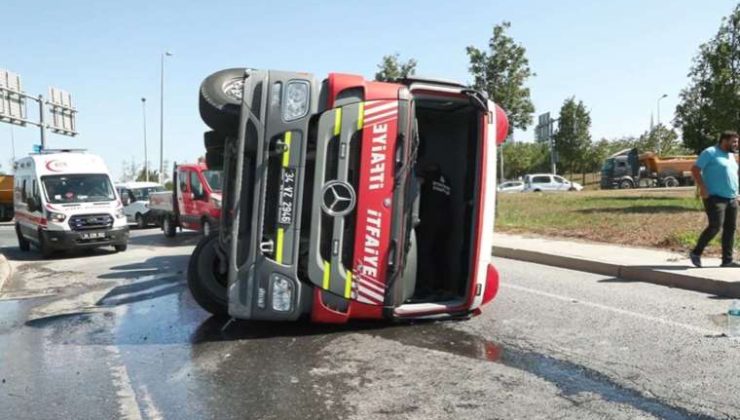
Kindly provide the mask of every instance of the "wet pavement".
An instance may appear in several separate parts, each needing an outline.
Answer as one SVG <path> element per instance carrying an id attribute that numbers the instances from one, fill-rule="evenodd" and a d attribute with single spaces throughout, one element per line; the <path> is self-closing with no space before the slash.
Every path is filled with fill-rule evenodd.
<path id="1" fill-rule="evenodd" d="M 0 292 L 0 418 L 152 419 L 177 418 L 479 418 L 670 418 L 733 417 L 740 415 L 738 383 L 728 384 L 737 368 L 739 345 L 723 337 L 716 315 L 726 303 L 700 294 L 645 285 L 629 286 L 597 276 L 496 259 L 505 281 L 496 302 L 478 318 L 459 322 L 428 322 L 405 325 L 362 323 L 343 326 L 233 321 L 212 317 L 198 307 L 187 290 L 184 277 L 188 258 L 199 236 L 188 232 L 168 240 L 156 229 L 133 231 L 129 251 L 117 254 L 106 250 L 59 256 L 55 260 L 41 261 L 35 253 L 23 254 L 5 241 L 0 227 L 0 249 L 14 265 L 14 276 Z M 667 302 L 692 308 L 693 314 L 683 311 L 681 317 L 666 318 Z M 632 293 L 643 297 L 639 304 Z"/>

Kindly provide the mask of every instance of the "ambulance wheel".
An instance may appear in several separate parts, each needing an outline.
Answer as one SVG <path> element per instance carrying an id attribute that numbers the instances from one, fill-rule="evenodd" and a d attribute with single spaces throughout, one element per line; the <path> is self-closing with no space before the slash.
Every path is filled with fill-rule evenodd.
<path id="1" fill-rule="evenodd" d="M 240 114 L 242 90 L 244 85 L 245 73 L 245 68 L 232 68 L 213 73 L 201 83 L 199 98 L 199 109 L 202 120 L 212 129 L 227 134 L 233 134 L 237 132 Z"/>
<path id="2" fill-rule="evenodd" d="M 19 249 L 23 252 L 28 252 L 30 249 L 30 242 L 26 239 L 23 236 L 20 230 L 20 226 L 16 224 L 16 231 L 19 247 Z"/>
<path id="3" fill-rule="evenodd" d="M 121 244 L 119 245 L 114 245 L 115 251 L 118 252 L 125 252 L 127 249 L 127 244 Z"/>
<path id="4" fill-rule="evenodd" d="M 166 216 L 163 218 L 162 227 L 165 236 L 169 238 L 174 237 L 176 234 L 176 227 L 174 223 L 171 219 L 170 216 Z"/>
<path id="5" fill-rule="evenodd" d="M 187 275 L 188 287 L 195 301 L 204 309 L 214 315 L 223 316 L 228 316 L 227 285 L 227 273 L 221 272 L 221 263 L 219 255 L 216 249 L 218 245 L 218 235 L 215 233 L 201 239 L 192 254 L 189 261 Z"/>

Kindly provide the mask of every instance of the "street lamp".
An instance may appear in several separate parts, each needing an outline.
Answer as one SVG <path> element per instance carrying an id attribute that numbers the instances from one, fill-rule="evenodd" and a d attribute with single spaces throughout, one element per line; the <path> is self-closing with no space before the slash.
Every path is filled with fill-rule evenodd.
<path id="1" fill-rule="evenodd" d="M 149 175 L 148 163 L 147 144 L 147 140 L 146 119 L 146 97 L 141 97 L 143 117 L 144 151 L 144 162 L 145 178 L 146 182 L 150 182 Z"/>
<path id="2" fill-rule="evenodd" d="M 664 94 L 658 98 L 657 103 L 657 124 L 659 127 L 660 123 L 660 101 L 668 96 L 667 94 Z"/>
<path id="3" fill-rule="evenodd" d="M 161 87 L 160 92 L 161 96 L 160 101 L 160 165 L 158 178 L 161 185 L 163 182 L 164 166 L 163 151 L 163 143 L 164 121 L 163 111 L 164 109 L 164 71 L 165 57 L 174 55 L 168 51 L 166 51 L 161 54 Z"/>
<path id="4" fill-rule="evenodd" d="M 664 94 L 658 98 L 657 103 L 657 123 L 656 134 L 658 142 L 657 143 L 656 152 L 659 156 L 661 152 L 660 147 L 661 149 L 661 140 L 660 135 L 661 131 L 660 126 L 661 122 L 660 121 L 660 101 L 668 96 L 667 94 Z"/>

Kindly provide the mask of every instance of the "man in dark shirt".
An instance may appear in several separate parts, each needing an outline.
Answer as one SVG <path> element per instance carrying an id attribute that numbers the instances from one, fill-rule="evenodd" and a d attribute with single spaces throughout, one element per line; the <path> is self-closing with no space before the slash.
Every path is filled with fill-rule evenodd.
<path id="1" fill-rule="evenodd" d="M 420 222 L 417 229 L 418 239 L 419 259 L 420 263 L 418 268 L 420 282 L 433 292 L 439 292 L 448 288 L 451 274 L 449 248 L 453 220 L 451 200 L 452 190 L 447 178 L 443 175 L 440 166 L 432 163 L 424 165 L 419 173 L 421 180 L 420 209 L 419 213 Z"/>

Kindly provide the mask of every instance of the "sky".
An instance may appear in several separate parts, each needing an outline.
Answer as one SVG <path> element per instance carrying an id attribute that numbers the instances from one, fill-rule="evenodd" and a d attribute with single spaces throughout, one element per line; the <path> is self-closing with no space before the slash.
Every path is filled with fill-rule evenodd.
<path id="1" fill-rule="evenodd" d="M 84 148 L 105 158 L 116 180 L 121 175 L 123 161 L 144 162 L 144 115 L 141 98 L 145 96 L 148 157 L 151 166 L 158 167 L 160 134 L 160 77 L 162 52 L 171 51 L 164 68 L 164 158 L 170 162 L 192 162 L 205 153 L 201 137 L 206 128 L 199 118 L 197 99 L 199 84 L 208 75 L 223 68 L 244 67 L 312 72 L 320 78 L 331 72 L 354 73 L 372 79 L 383 56 L 399 52 L 402 59 L 417 59 L 417 74 L 471 82 L 466 46 L 486 49 L 494 24 L 511 21 L 509 35 L 526 48 L 530 66 L 537 75 L 528 81 L 536 115 L 550 111 L 555 117 L 564 100 L 574 95 L 591 111 L 593 139 L 638 135 L 648 129 L 652 117 L 657 121 L 658 97 L 668 94 L 660 103 L 661 122 L 672 120 L 679 93 L 689 82 L 687 74 L 699 47 L 716 33 L 722 18 L 730 14 L 737 2 L 724 0 L 624 0 L 607 2 L 518 0 L 481 1 L 379 0 L 368 2 L 326 0 L 321 2 L 284 0 L 280 2 L 240 0 L 181 1 L 153 0 L 101 1 L 3 0 L 0 4 L 2 40 L 0 44 L 0 68 L 20 74 L 26 94 L 46 94 L 50 85 L 70 92 L 77 111 L 77 138 L 47 133 L 47 148 Z M 28 154 L 39 141 L 39 128 L 0 125 L 0 169 L 7 169 L 15 147 L 16 158 Z M 532 140 L 533 128 L 513 133 L 516 141 Z M 29 116 L 35 117 L 34 107 L 29 106 Z"/>

